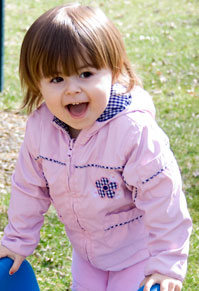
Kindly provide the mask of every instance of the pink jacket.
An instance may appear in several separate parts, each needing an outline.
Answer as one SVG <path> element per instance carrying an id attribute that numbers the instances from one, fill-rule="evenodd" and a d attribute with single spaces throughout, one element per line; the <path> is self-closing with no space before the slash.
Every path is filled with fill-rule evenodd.
<path id="1" fill-rule="evenodd" d="M 30 116 L 27 125 L 24 141 L 21 148 L 15 172 L 12 178 L 12 191 L 10 204 L 8 212 L 9 220 L 2 242 L 4 246 L 17 253 L 26 256 L 30 255 L 36 247 L 40 238 L 40 229 L 43 223 L 43 216 L 52 202 L 57 212 L 60 220 L 64 223 L 66 231 L 74 249 L 94 266 L 104 270 L 120 270 L 145 259 L 149 258 L 145 271 L 146 275 L 157 272 L 182 280 L 186 273 L 189 238 L 192 226 L 181 184 L 181 176 L 175 159 L 169 147 L 169 142 L 167 137 L 154 120 L 155 110 L 149 94 L 138 86 L 131 93 L 132 103 L 119 113 L 103 122 L 97 122 L 90 128 L 83 130 L 75 141 L 70 138 L 65 124 L 54 118 L 44 104 Z"/>

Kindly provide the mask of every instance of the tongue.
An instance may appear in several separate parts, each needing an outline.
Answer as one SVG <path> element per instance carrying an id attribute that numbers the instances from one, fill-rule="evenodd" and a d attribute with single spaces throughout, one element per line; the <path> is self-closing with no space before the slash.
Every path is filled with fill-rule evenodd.
<path id="1" fill-rule="evenodd" d="M 81 103 L 77 105 L 74 105 L 70 104 L 69 103 L 68 108 L 71 114 L 75 116 L 79 116 L 85 112 L 87 107 L 87 103 Z"/>

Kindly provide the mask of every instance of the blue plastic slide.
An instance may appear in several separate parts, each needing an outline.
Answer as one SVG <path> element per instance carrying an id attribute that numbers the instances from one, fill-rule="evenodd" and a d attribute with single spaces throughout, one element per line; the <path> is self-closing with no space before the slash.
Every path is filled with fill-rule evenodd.
<path id="1" fill-rule="evenodd" d="M 23 261 L 18 271 L 12 275 L 9 275 L 9 271 L 13 263 L 13 260 L 7 257 L 5 258 L 0 259 L 0 290 L 3 291 L 40 291 L 39 286 L 37 282 L 36 277 L 31 265 L 30 264 L 27 260 Z"/>

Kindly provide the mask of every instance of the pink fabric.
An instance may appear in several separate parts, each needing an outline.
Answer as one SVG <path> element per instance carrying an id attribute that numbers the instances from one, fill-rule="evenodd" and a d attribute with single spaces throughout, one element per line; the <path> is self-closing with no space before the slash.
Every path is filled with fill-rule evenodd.
<path id="1" fill-rule="evenodd" d="M 72 291 L 123 291 L 121 290 L 130 291 L 137 291 L 141 282 L 144 278 L 144 270 L 147 260 L 143 261 L 125 269 L 120 271 L 103 271 L 95 268 L 88 262 L 83 259 L 73 250 L 73 255 L 72 270 L 73 280 Z"/>
<path id="2" fill-rule="evenodd" d="M 5 234 L 2 240 L 2 244 L 16 253 L 27 256 L 33 252 L 39 241 L 44 214 L 52 203 L 57 211 L 60 221 L 64 223 L 67 234 L 73 246 L 85 261 L 89 261 L 95 268 L 107 271 L 119 271 L 149 258 L 145 271 L 146 275 L 157 272 L 182 280 L 186 273 L 189 239 L 192 227 L 182 186 L 180 173 L 175 159 L 169 147 L 168 138 L 154 120 L 154 108 L 151 98 L 146 91 L 138 87 L 132 91 L 132 104 L 113 118 L 104 122 L 95 122 L 92 127 L 82 130 L 75 141 L 71 139 L 65 130 L 53 121 L 53 116 L 44 104 L 30 116 L 27 125 L 26 133 L 12 180 L 12 188 L 11 199 L 8 213 L 9 217 L 9 223 L 5 230 Z"/>

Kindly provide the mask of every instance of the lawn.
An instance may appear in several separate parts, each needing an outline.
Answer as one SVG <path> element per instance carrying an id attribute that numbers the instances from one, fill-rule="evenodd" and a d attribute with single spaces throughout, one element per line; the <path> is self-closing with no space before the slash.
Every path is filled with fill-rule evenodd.
<path id="1" fill-rule="evenodd" d="M 128 54 L 143 82 L 145 88 L 153 97 L 157 111 L 157 119 L 160 125 L 170 137 L 171 147 L 175 154 L 181 170 L 188 204 L 193 221 L 194 228 L 191 241 L 188 271 L 183 290 L 189 291 L 196 290 L 199 285 L 199 152 L 199 17 L 199 1 L 195 0 L 164 0 L 160 1 L 154 0 L 126 0 L 88 1 L 80 1 L 85 4 L 99 5 L 115 23 L 122 33 L 124 37 Z M 65 3 L 70 1 L 37 0 L 33 1 L 27 0 L 6 0 L 5 34 L 5 85 L 4 92 L 0 94 L 0 110 L 15 110 L 19 106 L 22 96 L 18 75 L 18 63 L 20 46 L 24 35 L 27 29 L 36 18 L 47 9 L 56 5 Z M 58 222 L 55 211 L 51 208 L 45 219 L 45 224 L 41 232 L 41 241 L 34 254 L 29 259 L 33 265 L 42 291 L 57 290 L 63 291 L 69 288 L 71 279 L 70 273 L 71 255 L 70 245 L 64 233 L 64 227 Z M 0 207 L 8 207 L 9 193 L 1 193 L 0 198 Z M 7 221 L 5 216 L 0 227 L 1 232 Z"/>

